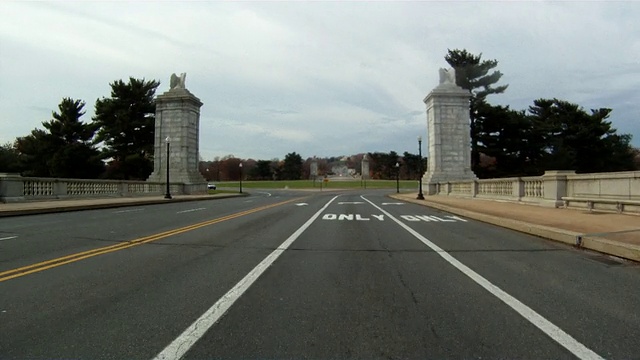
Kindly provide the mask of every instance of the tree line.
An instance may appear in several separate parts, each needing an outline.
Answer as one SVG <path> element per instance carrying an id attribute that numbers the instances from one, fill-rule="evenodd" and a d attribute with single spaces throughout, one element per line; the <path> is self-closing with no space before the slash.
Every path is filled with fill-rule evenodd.
<path id="1" fill-rule="evenodd" d="M 200 161 L 199 166 L 200 172 L 207 181 L 235 181 L 241 178 L 247 180 L 299 180 L 305 178 L 304 167 L 309 168 L 309 162 L 303 162 L 301 155 L 293 152 L 286 155 L 283 161 L 278 159 L 266 160 L 242 159 L 229 155 L 222 157 L 215 157 L 213 161 Z"/>
<path id="2" fill-rule="evenodd" d="M 238 181 L 242 175 L 242 180 L 293 180 L 312 179 L 311 168 L 314 161 L 317 165 L 317 178 L 335 175 L 332 170 L 337 166 L 346 166 L 354 171 L 357 179 L 361 176 L 363 153 L 348 156 L 328 157 L 310 157 L 304 160 L 298 153 L 293 152 L 286 155 L 283 160 L 276 159 L 268 160 L 241 159 L 231 155 L 216 158 L 212 161 L 200 161 L 200 171 L 207 181 Z M 369 169 L 368 179 L 396 179 L 396 175 L 402 180 L 419 179 L 420 175 L 419 155 L 406 152 L 400 157 L 394 150 L 387 153 L 378 152 L 368 153 Z M 423 158 L 422 170 L 426 170 L 426 158 Z"/>
<path id="3" fill-rule="evenodd" d="M 118 179 L 145 180 L 153 170 L 153 160 L 155 121 L 155 93 L 160 81 L 130 78 L 127 83 L 119 79 L 109 84 L 111 88 L 110 96 L 96 99 L 94 115 L 88 123 L 83 120 L 86 103 L 80 99 L 63 98 L 49 121 L 42 122 L 42 128 L 33 129 L 30 134 L 18 138 L 12 143 L 0 145 L 0 172 L 19 173 L 24 176 L 91 179 Z M 231 155 L 209 161 L 201 161 L 199 167 L 202 174 L 209 181 L 225 181 L 243 178 L 251 180 L 288 180 L 309 179 L 312 160 L 317 162 L 319 176 L 330 175 L 332 167 L 340 163 L 343 157 L 309 158 L 305 160 L 296 152 L 286 154 L 283 161 L 277 159 L 267 160 L 239 159 Z M 406 161 L 393 152 L 389 154 L 375 153 L 370 155 L 371 179 L 394 178 L 392 165 L 398 162 L 412 164 L 417 155 L 412 157 L 405 153 Z M 363 154 L 348 156 L 346 166 L 360 170 Z M 418 173 L 417 169 L 402 167 L 400 173 L 403 178 Z"/>
<path id="4" fill-rule="evenodd" d="M 515 176 L 542 175 L 546 170 L 575 170 L 579 173 L 626 171 L 640 168 L 640 150 L 631 146 L 631 134 L 618 134 L 609 119 L 613 109 L 603 108 L 587 110 L 576 104 L 555 98 L 551 99 L 536 99 L 527 110 L 514 110 L 507 106 L 491 105 L 487 100 L 487 95 L 503 93 L 509 85 L 497 85 L 503 74 L 496 69 L 498 60 L 482 60 L 482 54 L 476 55 L 464 50 L 449 50 L 445 58 L 448 64 L 456 70 L 456 85 L 470 91 L 470 126 L 472 170 L 481 178 L 489 178 Z"/>
<path id="5" fill-rule="evenodd" d="M 491 105 L 487 99 L 488 95 L 504 93 L 509 85 L 497 85 L 503 75 L 497 68 L 498 60 L 482 60 L 482 54 L 476 55 L 464 50 L 448 50 L 444 60 L 456 70 L 456 84 L 470 91 L 470 125 L 472 170 L 481 178 L 540 175 L 547 170 L 575 170 L 579 173 L 634 170 L 640 168 L 640 150 L 631 147 L 631 134 L 618 134 L 609 119 L 613 110 L 607 108 L 586 110 L 576 104 L 560 99 L 538 99 L 526 110 L 513 110 L 509 106 Z M 39 177 L 125 179 L 145 180 L 153 170 L 155 118 L 155 93 L 160 81 L 130 78 L 127 82 L 120 80 L 110 83 L 110 96 L 96 99 L 94 115 L 88 123 L 82 119 L 86 102 L 77 99 L 63 98 L 50 120 L 42 122 L 43 128 L 38 128 L 8 144 L 0 145 L 0 172 L 10 172 Z M 290 180 L 310 178 L 310 163 L 316 160 L 320 175 L 331 175 L 332 167 L 342 163 L 360 173 L 363 154 L 342 157 L 310 158 L 303 160 L 299 154 L 293 152 L 285 155 L 284 160 L 240 160 L 231 155 L 200 163 L 200 170 L 208 180 L 221 181 L 239 179 L 242 171 L 242 178 L 260 180 L 273 179 Z M 394 151 L 387 153 L 368 153 L 371 179 L 418 179 L 426 170 L 426 159 L 406 152 L 401 156 Z"/>
<path id="6" fill-rule="evenodd" d="M 111 95 L 95 101 L 95 116 L 88 122 L 83 121 L 86 103 L 80 99 L 62 98 L 57 111 L 53 111 L 51 120 L 42 122 L 43 129 L 36 128 L 28 135 L 17 138 L 14 142 L 0 146 L 0 172 L 13 172 L 20 173 L 24 176 L 70 178 L 96 178 L 145 180 L 153 169 L 153 159 L 155 120 L 155 92 L 160 83 L 154 80 L 148 81 L 141 79 L 129 78 L 128 82 L 117 80 L 110 84 Z"/>

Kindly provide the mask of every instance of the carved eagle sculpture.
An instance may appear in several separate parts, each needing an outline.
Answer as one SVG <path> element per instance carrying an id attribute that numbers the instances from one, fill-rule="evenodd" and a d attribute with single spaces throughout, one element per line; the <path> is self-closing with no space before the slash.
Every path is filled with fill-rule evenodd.
<path id="1" fill-rule="evenodd" d="M 450 84 L 455 85 L 456 83 L 455 69 L 453 68 L 446 69 L 442 68 L 439 69 L 440 80 L 440 84 Z"/>
<path id="2" fill-rule="evenodd" d="M 181 89 L 185 89 L 185 85 L 186 73 L 181 73 L 178 77 L 174 72 L 171 76 L 170 81 L 170 89 L 180 88 Z"/>

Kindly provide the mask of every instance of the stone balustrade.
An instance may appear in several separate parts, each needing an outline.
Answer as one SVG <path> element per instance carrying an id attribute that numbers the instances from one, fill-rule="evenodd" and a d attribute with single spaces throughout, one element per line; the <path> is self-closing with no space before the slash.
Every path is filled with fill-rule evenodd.
<path id="1" fill-rule="evenodd" d="M 443 182 L 434 183 L 435 194 L 442 195 L 501 200 L 555 207 L 566 207 L 589 210 L 636 214 L 640 214 L 640 171 L 584 174 L 576 174 L 572 171 L 547 171 L 543 176 L 533 177 L 521 177 Z M 166 190 L 166 183 L 161 182 L 73 179 L 22 177 L 17 174 L 0 174 L 0 202 L 14 202 L 40 200 L 110 197 L 125 197 L 151 195 L 162 195 Z M 171 194 L 190 194 L 206 192 L 206 184 L 194 184 L 170 183 Z"/>
<path id="2" fill-rule="evenodd" d="M 589 210 L 636 214 L 640 214 L 640 171 L 584 174 L 577 174 L 573 171 L 547 171 L 543 176 L 533 177 L 521 177 L 443 182 L 434 183 L 435 193 L 439 195 L 467 197 L 501 200 L 555 207 L 565 207 Z"/>
<path id="3" fill-rule="evenodd" d="M 15 202 L 41 200 L 69 199 L 142 196 L 149 195 L 163 195 L 166 191 L 166 183 L 158 182 L 81 179 L 42 178 L 34 177 L 23 177 L 17 174 L 0 173 L 0 202 Z M 196 189 L 191 185 L 185 185 L 181 183 L 170 183 L 170 193 L 178 195 L 188 193 L 193 193 L 198 190 L 202 192 L 206 191 L 206 184 L 199 185 L 203 189 Z"/>

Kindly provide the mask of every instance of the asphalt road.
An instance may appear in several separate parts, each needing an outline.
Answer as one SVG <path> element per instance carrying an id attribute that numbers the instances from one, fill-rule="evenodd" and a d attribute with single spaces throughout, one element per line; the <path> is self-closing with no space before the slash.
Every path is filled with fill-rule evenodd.
<path id="1" fill-rule="evenodd" d="M 410 358 L 606 358 L 619 359 L 640 358 L 640 266 L 598 255 L 416 205 L 389 199 L 383 191 L 333 192 L 254 191 L 250 197 L 5 218 L 0 219 L 0 359 L 27 358 L 145 359 L 258 358 L 285 359 Z"/>

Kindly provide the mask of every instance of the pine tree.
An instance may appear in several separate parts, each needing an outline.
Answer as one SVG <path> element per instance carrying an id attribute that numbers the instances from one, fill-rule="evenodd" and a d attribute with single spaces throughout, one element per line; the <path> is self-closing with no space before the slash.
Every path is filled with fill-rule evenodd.
<path id="1" fill-rule="evenodd" d="M 486 103 L 486 97 L 491 94 L 497 94 L 502 93 L 507 89 L 508 85 L 492 86 L 499 81 L 503 74 L 498 69 L 490 73 L 498 64 L 498 60 L 482 60 L 482 54 L 478 55 L 471 54 L 466 50 L 461 50 L 457 49 L 453 50 L 448 49 L 445 59 L 455 70 L 456 74 L 456 81 L 457 85 L 471 92 L 470 101 L 470 119 L 471 155 L 472 169 L 475 171 L 479 170 L 479 150 L 478 127 L 482 126 L 478 122 L 482 117 L 481 111 Z"/>
<path id="2" fill-rule="evenodd" d="M 155 123 L 155 92 L 160 83 L 156 81 L 130 78 L 128 83 L 118 80 L 110 84 L 111 88 L 111 97 L 96 100 L 94 122 L 98 129 L 96 141 L 103 144 L 103 155 L 111 160 L 109 177 L 128 179 L 132 178 L 142 180 L 146 179 L 153 169 L 153 158 Z"/>
<path id="3" fill-rule="evenodd" d="M 98 178 L 105 169 L 99 152 L 92 143 L 96 128 L 93 124 L 83 123 L 80 119 L 85 113 L 83 109 L 85 105 L 84 101 L 64 98 L 58 106 L 59 112 L 53 112 L 51 120 L 42 123 L 46 130 L 34 129 L 30 135 L 16 139 L 16 147 L 20 154 L 20 160 L 26 176 L 56 177 L 67 178 Z"/>

